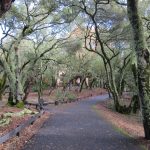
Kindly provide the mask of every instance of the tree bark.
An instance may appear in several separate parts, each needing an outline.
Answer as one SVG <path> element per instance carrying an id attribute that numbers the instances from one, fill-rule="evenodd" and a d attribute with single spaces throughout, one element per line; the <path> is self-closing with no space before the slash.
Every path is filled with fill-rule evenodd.
<path id="1" fill-rule="evenodd" d="M 149 72 L 150 68 L 149 55 L 149 51 L 146 44 L 146 40 L 144 36 L 144 31 L 143 27 L 142 22 L 138 8 L 138 0 L 127 0 L 127 5 L 128 15 L 131 25 L 133 33 L 134 43 L 137 59 L 137 65 L 138 85 L 139 95 L 141 107 L 143 118 L 143 124 L 145 133 L 145 137 L 146 139 L 150 139 L 150 90 L 149 85 L 150 77 Z"/>
<path id="2" fill-rule="evenodd" d="M 0 100 L 2 100 L 2 96 L 5 90 L 6 86 L 5 87 L 6 84 L 7 76 L 5 72 L 4 74 L 0 80 Z"/>
<path id="3" fill-rule="evenodd" d="M 15 47 L 15 62 L 16 60 L 15 65 L 15 76 L 16 80 L 15 85 L 15 97 L 16 103 L 17 103 L 22 100 L 23 92 L 22 86 L 20 82 L 21 82 L 20 79 L 20 75 L 19 64 L 19 60 L 18 47 Z"/>
<path id="4" fill-rule="evenodd" d="M 0 0 L 0 17 L 2 17 L 2 15 L 8 11 L 10 9 L 12 2 L 16 1 L 14 0 L 6 0 L 8 1 L 4 0 Z"/>
<path id="5" fill-rule="evenodd" d="M 80 88 L 79 91 L 80 93 L 82 91 L 84 83 L 86 79 L 86 77 L 84 77 L 81 82 Z"/>
<path id="6" fill-rule="evenodd" d="M 26 101 L 30 92 L 31 85 L 30 84 L 30 80 L 28 78 L 26 82 L 25 81 L 24 90 L 24 94 L 23 99 L 22 97 L 23 102 L 27 102 Z"/>

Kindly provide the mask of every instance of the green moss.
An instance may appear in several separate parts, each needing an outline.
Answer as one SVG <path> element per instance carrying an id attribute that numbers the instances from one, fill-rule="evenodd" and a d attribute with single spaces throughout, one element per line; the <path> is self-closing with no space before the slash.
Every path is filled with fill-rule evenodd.
<path id="1" fill-rule="evenodd" d="M 11 120 L 10 118 L 4 118 L 0 120 L 0 126 L 4 126 L 10 124 Z"/>
<path id="2" fill-rule="evenodd" d="M 11 107 L 12 107 L 16 104 L 13 102 L 13 99 L 14 98 L 10 97 L 8 99 L 7 105 Z"/>
<path id="3" fill-rule="evenodd" d="M 23 101 L 19 101 L 16 105 L 17 108 L 24 108 L 24 102 Z"/>

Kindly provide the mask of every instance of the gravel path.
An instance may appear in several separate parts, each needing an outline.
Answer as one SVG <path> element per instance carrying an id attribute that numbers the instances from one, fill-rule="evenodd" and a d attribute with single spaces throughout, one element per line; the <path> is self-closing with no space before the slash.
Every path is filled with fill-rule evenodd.
<path id="1" fill-rule="evenodd" d="M 100 117 L 95 111 L 92 107 L 95 104 L 99 101 L 102 100 L 106 99 L 108 97 L 105 95 L 103 96 L 99 96 L 71 104 L 66 104 L 53 108 L 46 108 L 50 111 L 54 113 L 53 117 L 52 117 L 48 120 L 47 121 L 41 129 L 25 146 L 23 150 L 141 150 L 140 146 L 131 138 L 125 136 L 120 133 L 113 128 L 112 125 Z"/>

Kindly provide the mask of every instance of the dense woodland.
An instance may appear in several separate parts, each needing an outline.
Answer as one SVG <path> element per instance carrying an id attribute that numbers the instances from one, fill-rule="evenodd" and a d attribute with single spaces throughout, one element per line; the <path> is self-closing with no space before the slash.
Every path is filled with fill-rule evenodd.
<path id="1" fill-rule="evenodd" d="M 26 0 L 4 1 L 0 2 L 1 6 L 0 33 L 1 38 L 0 43 L 0 95 L 1 99 L 4 94 L 8 93 L 8 104 L 15 105 L 25 102 L 29 92 L 37 91 L 40 99 L 43 90 L 56 88 L 59 86 L 58 81 L 58 77 L 64 90 L 70 90 L 74 84 L 77 84 L 79 93 L 84 88 L 102 87 L 107 89 L 114 102 L 114 107 L 117 112 L 126 114 L 135 113 L 140 108 L 143 118 L 143 123 L 146 139 L 150 139 L 150 63 L 149 53 L 150 39 L 150 4 L 149 0 L 61 0 Z M 127 106 L 122 103 L 122 99 L 124 92 L 128 92 L 132 97 L 131 103 Z M 63 73 L 59 76 L 59 72 Z"/>

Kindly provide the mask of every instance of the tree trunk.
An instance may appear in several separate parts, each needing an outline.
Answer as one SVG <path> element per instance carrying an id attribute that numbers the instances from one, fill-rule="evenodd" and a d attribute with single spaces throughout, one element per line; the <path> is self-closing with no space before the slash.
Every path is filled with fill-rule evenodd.
<path id="1" fill-rule="evenodd" d="M 80 93 L 82 91 L 84 83 L 86 79 L 86 77 L 82 79 L 79 91 Z"/>
<path id="2" fill-rule="evenodd" d="M 0 100 L 2 100 L 2 96 L 5 90 L 6 86 L 5 87 L 6 84 L 7 76 L 5 72 L 4 74 L 0 80 Z"/>
<path id="3" fill-rule="evenodd" d="M 146 40 L 144 36 L 144 31 L 141 18 L 138 9 L 138 0 L 128 0 L 127 2 L 128 16 L 132 27 L 134 42 L 137 59 L 138 83 L 139 95 L 142 112 L 143 118 L 143 124 L 145 133 L 145 137 L 146 139 L 150 139 L 150 93 L 149 82 L 150 77 L 149 72 L 150 68 L 149 55 L 149 51 L 146 44 Z"/>
<path id="4" fill-rule="evenodd" d="M 22 96 L 23 94 L 20 83 L 20 76 L 19 63 L 19 59 L 18 48 L 15 47 L 15 62 L 16 60 L 15 67 L 16 67 L 15 74 L 16 79 L 15 88 L 15 97 L 16 103 L 17 103 L 22 100 Z"/>
<path id="5" fill-rule="evenodd" d="M 89 83 L 89 87 L 91 90 L 94 84 L 95 81 L 96 83 L 96 78 L 93 78 L 91 82 Z"/>
<path id="6" fill-rule="evenodd" d="M 136 64 L 132 64 L 132 69 L 131 67 L 134 78 L 135 85 L 138 86 L 138 80 L 137 82 L 138 78 L 137 75 L 138 77 L 137 73 L 137 69 Z"/>
<path id="7" fill-rule="evenodd" d="M 11 88 L 9 92 L 8 103 L 11 107 L 12 106 L 14 105 L 13 98 L 13 91 L 12 93 Z"/>
<path id="8" fill-rule="evenodd" d="M 120 112 L 119 96 L 119 94 L 117 90 L 115 79 L 115 77 L 111 64 L 110 60 L 108 63 L 108 64 L 110 72 L 109 75 L 110 73 L 109 77 L 110 76 L 108 79 L 109 85 L 108 83 L 110 91 L 112 94 L 112 96 L 114 100 L 114 106 L 116 111 L 119 112 Z"/>
<path id="9" fill-rule="evenodd" d="M 24 94 L 23 99 L 22 97 L 23 102 L 27 102 L 26 101 L 30 92 L 30 87 L 31 89 L 30 82 L 27 78 L 27 81 L 25 82 L 24 89 Z"/>

